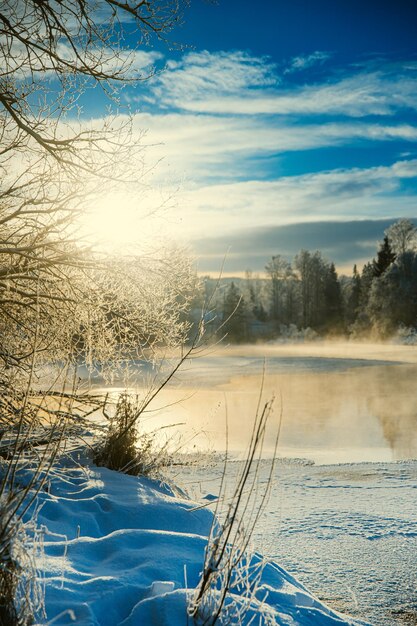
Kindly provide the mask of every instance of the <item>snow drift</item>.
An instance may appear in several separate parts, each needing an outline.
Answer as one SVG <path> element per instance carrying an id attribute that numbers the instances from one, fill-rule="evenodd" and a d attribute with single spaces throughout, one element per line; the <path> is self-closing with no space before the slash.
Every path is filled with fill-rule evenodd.
<path id="1" fill-rule="evenodd" d="M 45 590 L 45 606 L 47 622 L 58 625 L 101 626 L 192 625 L 193 619 L 187 616 L 187 608 L 194 590 L 198 584 L 213 515 L 205 508 L 194 510 L 196 505 L 181 494 L 177 494 L 169 487 L 147 478 L 124 475 L 104 468 L 78 466 L 63 468 L 51 478 L 49 489 L 41 494 L 38 520 L 45 533 L 42 568 Z M 291 626 L 338 626 L 360 623 L 332 611 L 315 598 L 296 580 L 276 564 L 267 563 L 246 619 L 247 624 L 256 616 L 256 623 L 267 623 Z M 267 608 L 269 622 L 258 619 L 260 607 Z M 262 558 L 254 554 L 252 563 Z M 239 603 L 238 595 L 233 599 Z"/>

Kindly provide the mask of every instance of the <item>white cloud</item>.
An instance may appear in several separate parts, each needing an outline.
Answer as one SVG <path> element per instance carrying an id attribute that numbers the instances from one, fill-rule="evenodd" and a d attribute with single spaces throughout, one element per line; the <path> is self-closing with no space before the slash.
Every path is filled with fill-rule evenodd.
<path id="1" fill-rule="evenodd" d="M 289 74 L 308 69 L 316 65 L 320 65 L 333 56 L 329 53 L 320 51 L 316 51 L 308 55 L 302 56 L 297 56 L 292 58 L 290 62 L 288 67 L 284 70 L 284 74 Z"/>
<path id="2" fill-rule="evenodd" d="M 87 64 L 94 67 L 98 71 L 122 75 L 126 78 L 141 78 L 151 75 L 154 64 L 163 58 L 162 54 L 156 51 L 150 51 L 126 48 L 122 49 L 108 47 L 98 45 L 87 50 L 79 50 L 77 55 L 68 42 L 62 41 L 57 44 L 56 52 L 61 61 L 72 64 L 74 67 L 81 66 L 80 58 L 86 60 Z M 38 51 L 29 55 L 26 47 L 19 41 L 15 39 L 11 43 L 10 53 L 1 61 L 6 64 L 0 70 L 5 74 L 12 75 L 14 79 L 21 80 L 33 79 L 33 71 L 38 72 L 38 78 L 54 79 L 58 78 L 54 66 L 63 64 L 51 60 L 50 55 Z M 0 46 L 6 47 L 5 37 L 0 35 Z"/>
<path id="3" fill-rule="evenodd" d="M 417 177 L 417 159 L 409 158 L 385 167 L 340 169 L 296 176 L 278 176 L 285 163 L 280 157 L 284 153 L 326 148 L 365 145 L 386 142 L 417 142 L 417 126 L 404 121 L 401 112 L 406 108 L 417 109 L 417 84 L 414 66 L 361 66 L 317 84 L 290 86 L 277 76 L 277 68 L 266 58 L 252 57 L 245 52 L 220 53 L 187 53 L 181 60 L 169 62 L 167 71 L 156 78 L 151 91 L 155 109 L 152 113 L 140 113 L 135 116 L 135 133 L 146 127 L 147 159 L 151 163 L 163 159 L 153 176 L 155 182 L 163 187 L 167 181 L 183 181 L 178 199 L 179 213 L 169 219 L 169 228 L 180 237 L 190 239 L 236 233 L 242 229 L 304 221 L 343 220 L 415 215 L 417 194 L 403 192 L 404 181 Z M 316 58 L 298 57 L 292 61 L 292 66 L 305 69 L 322 59 L 317 52 Z M 263 166 L 265 162 L 274 164 L 269 170 Z M 378 115 L 378 121 L 365 116 Z M 385 152 L 384 159 L 393 154 Z"/>
<path id="4" fill-rule="evenodd" d="M 169 61 L 165 71 L 161 73 L 153 83 L 152 89 L 155 99 L 158 103 L 187 109 L 189 103 L 232 96 L 242 97 L 254 93 L 258 90 L 275 86 L 279 81 L 274 64 L 266 57 L 254 57 L 242 51 L 210 53 L 206 51 L 188 53 L 179 61 Z"/>
<path id="5" fill-rule="evenodd" d="M 181 232 L 191 239 L 206 236 L 223 235 L 228 232 L 233 233 L 243 229 L 305 221 L 340 220 L 391 217 L 416 214 L 416 196 L 402 194 L 400 188 L 403 180 L 417 177 L 417 159 L 398 162 L 389 167 L 379 167 L 363 169 L 344 169 L 282 178 L 270 181 L 249 181 L 218 185 L 195 187 L 182 193 Z"/>
<path id="6" fill-rule="evenodd" d="M 387 80 L 383 75 L 376 73 L 355 76 L 324 84 L 269 91 L 265 90 L 249 96 L 246 92 L 240 96 L 226 94 L 213 98 L 209 92 L 204 95 L 184 94 L 171 100 L 174 106 L 190 111 L 204 113 L 221 113 L 247 115 L 265 114 L 272 115 L 343 115 L 353 117 L 373 115 L 391 115 L 401 108 L 417 109 L 417 81 L 410 78 L 400 77 Z M 175 88 L 179 91 L 179 85 Z"/>
<path id="7" fill-rule="evenodd" d="M 266 57 L 255 57 L 243 52 L 222 52 L 216 53 L 198 52 L 184 55 L 181 61 L 168 63 L 167 70 L 158 76 L 152 87 L 155 100 L 159 105 L 197 113 L 247 115 L 265 114 L 270 115 L 342 115 L 353 117 L 372 115 L 391 115 L 401 108 L 417 109 L 417 83 L 413 66 L 409 64 L 385 65 L 376 70 L 373 65 L 350 69 L 342 75 L 330 76 L 326 82 L 296 86 L 287 86 L 278 75 L 276 66 Z M 310 67 L 328 57 L 325 52 L 317 52 L 305 57 L 296 57 L 284 74 Z"/>
<path id="8" fill-rule="evenodd" d="M 180 177 L 186 176 L 193 180 L 203 180 L 215 177 L 222 179 L 246 175 L 249 167 L 253 171 L 256 166 L 252 160 L 259 157 L 278 156 L 283 153 L 336 146 L 352 145 L 362 141 L 373 141 L 378 142 L 394 140 L 417 141 L 417 127 L 406 124 L 393 125 L 387 124 L 373 124 L 356 121 L 352 122 L 321 124 L 286 124 L 282 122 L 275 124 L 264 118 L 251 118 L 170 113 L 165 115 L 138 114 L 135 119 L 137 129 L 148 128 L 147 141 L 150 145 L 149 154 L 156 160 L 164 157 L 166 167 L 176 170 Z M 163 163 L 160 170 L 162 177 L 165 170 Z"/>

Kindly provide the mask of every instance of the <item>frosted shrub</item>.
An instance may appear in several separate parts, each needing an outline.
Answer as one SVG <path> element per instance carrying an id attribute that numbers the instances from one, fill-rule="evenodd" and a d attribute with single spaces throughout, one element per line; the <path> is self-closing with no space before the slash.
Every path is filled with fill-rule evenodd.
<path id="1" fill-rule="evenodd" d="M 140 420 L 143 408 L 137 397 L 124 392 L 118 399 L 114 415 L 109 418 L 109 425 L 103 440 L 97 445 L 94 456 L 94 461 L 97 465 L 106 467 L 112 470 L 119 471 L 134 475 L 157 475 L 162 467 L 171 463 L 167 443 L 161 444 L 158 440 L 158 432 L 144 433 L 139 432 Z"/>
<path id="2" fill-rule="evenodd" d="M 20 489 L 11 494 L 5 491 L 0 499 L 0 626 L 28 626 L 33 623 L 35 614 L 41 611 L 43 607 L 43 594 L 37 578 L 34 562 L 36 541 L 33 540 L 34 534 L 33 530 L 34 522 L 33 517 L 24 524 L 19 511 L 16 511 L 16 506 L 21 500 L 23 507 L 26 502 L 25 493 Z M 30 538 L 26 532 L 30 529 Z"/>
<path id="3" fill-rule="evenodd" d="M 405 345 L 417 345 L 417 329 L 413 327 L 406 327 L 402 325 L 398 328 L 396 333 L 393 338 L 393 343 L 399 343 Z"/>
<path id="4" fill-rule="evenodd" d="M 285 325 L 281 324 L 279 330 L 279 336 L 276 340 L 275 338 L 272 343 L 282 344 L 283 343 L 301 343 L 315 341 L 319 339 L 319 335 L 316 331 L 309 327 L 301 329 L 298 329 L 296 325 L 294 324 Z"/>

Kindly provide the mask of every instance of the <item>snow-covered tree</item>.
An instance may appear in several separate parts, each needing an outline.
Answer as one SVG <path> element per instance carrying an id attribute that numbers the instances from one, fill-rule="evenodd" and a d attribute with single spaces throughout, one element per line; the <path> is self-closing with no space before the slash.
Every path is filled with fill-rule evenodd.
<path id="1" fill-rule="evenodd" d="M 77 363 L 84 358 L 91 366 L 109 362 L 114 367 L 128 355 L 134 357 L 158 344 L 179 342 L 184 333 L 182 313 L 195 280 L 190 264 L 181 253 L 166 250 L 145 258 L 134 256 L 115 258 L 94 251 L 81 240 L 77 229 L 78 219 L 98 193 L 125 189 L 128 184 L 132 194 L 143 190 L 143 146 L 132 134 L 132 120 L 126 115 L 120 117 L 108 115 L 100 121 L 87 122 L 77 119 L 77 102 L 89 87 L 98 86 L 112 98 L 117 98 L 119 86 L 152 76 L 152 55 L 149 51 L 126 47 L 124 42 L 134 35 L 139 43 L 151 43 L 152 38 L 163 39 L 177 22 L 186 3 L 175 0 L 134 3 L 129 2 L 65 0 L 59 2 L 17 1 L 4 0 L 0 7 L 0 57 L 2 69 L 0 80 L 0 385 L 5 404 L 9 392 L 34 381 L 33 368 L 44 363 Z"/>
<path id="2" fill-rule="evenodd" d="M 280 255 L 275 255 L 267 264 L 265 268 L 270 278 L 270 316 L 278 325 L 283 324 L 297 323 L 299 315 L 298 312 L 298 280 L 290 262 Z"/>
<path id="3" fill-rule="evenodd" d="M 247 340 L 247 323 L 246 304 L 243 299 L 240 291 L 233 281 L 232 281 L 226 291 L 224 297 L 222 321 L 224 325 L 223 328 L 228 340 L 232 342 L 241 342 Z"/>
<path id="4" fill-rule="evenodd" d="M 306 250 L 301 250 L 296 256 L 294 262 L 301 284 L 301 310 L 302 326 L 305 328 L 309 327 L 316 328 L 323 324 L 324 308 L 324 298 L 325 282 L 328 270 L 327 264 L 319 251 L 313 253 Z"/>
<path id="5" fill-rule="evenodd" d="M 397 256 L 401 255 L 408 251 L 415 251 L 417 244 L 417 228 L 410 219 L 402 218 L 389 227 L 385 232 L 388 239 L 393 250 Z"/>
<path id="6" fill-rule="evenodd" d="M 417 327 L 417 254 L 413 252 L 406 252 L 400 256 L 396 262 L 391 265 L 385 273 L 373 281 L 368 304 L 367 310 L 373 329 L 379 336 L 386 337 L 392 334 L 401 326 Z"/>

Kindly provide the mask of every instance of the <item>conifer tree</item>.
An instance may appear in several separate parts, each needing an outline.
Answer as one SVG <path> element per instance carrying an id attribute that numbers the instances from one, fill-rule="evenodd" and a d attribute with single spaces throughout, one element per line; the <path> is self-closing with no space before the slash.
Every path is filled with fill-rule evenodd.
<path id="1" fill-rule="evenodd" d="M 342 313 L 343 308 L 342 303 L 341 289 L 334 263 L 332 262 L 328 267 L 324 290 L 325 312 L 327 324 L 328 327 L 333 329 L 340 328 L 343 316 Z"/>
<path id="2" fill-rule="evenodd" d="M 374 259 L 372 264 L 374 277 L 380 277 L 390 266 L 396 259 L 396 255 L 393 251 L 391 246 L 390 241 L 387 235 L 385 235 L 383 241 L 377 254 L 377 260 Z"/>
<path id="3" fill-rule="evenodd" d="M 247 336 L 245 305 L 244 301 L 238 288 L 233 281 L 232 281 L 225 294 L 223 308 L 223 317 L 224 329 L 227 334 L 227 339 L 232 342 L 241 342 L 245 340 Z"/>
<path id="4" fill-rule="evenodd" d="M 356 263 L 353 268 L 352 278 L 350 284 L 350 288 L 346 303 L 345 319 L 347 324 L 351 324 L 354 323 L 358 315 L 360 309 L 361 291 L 361 278 L 357 269 Z"/>

